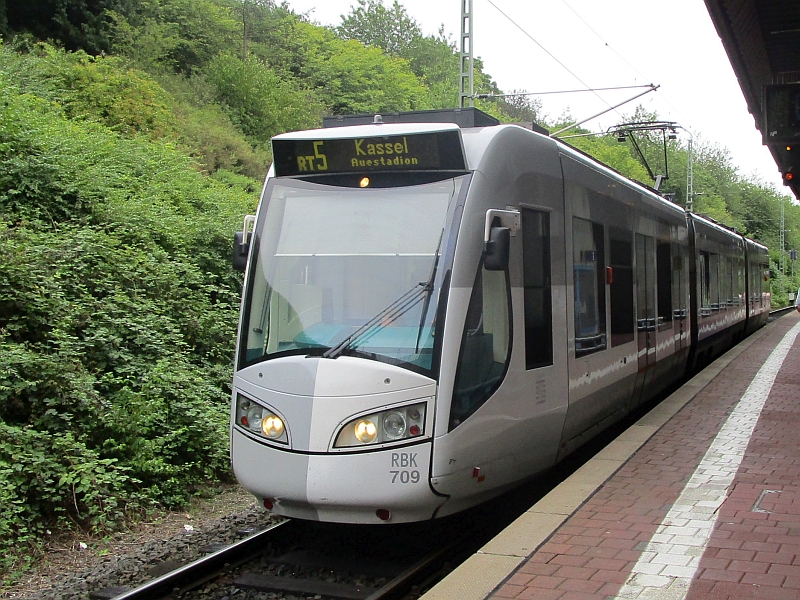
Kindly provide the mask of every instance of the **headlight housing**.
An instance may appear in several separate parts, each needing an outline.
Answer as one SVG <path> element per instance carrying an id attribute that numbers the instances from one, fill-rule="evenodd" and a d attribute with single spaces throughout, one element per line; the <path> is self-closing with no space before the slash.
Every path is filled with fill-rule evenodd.
<path id="1" fill-rule="evenodd" d="M 334 448 L 358 447 L 368 445 L 382 444 L 411 439 L 425 434 L 425 416 L 426 402 L 391 409 L 355 418 L 342 427 L 335 439 Z"/>
<path id="2" fill-rule="evenodd" d="M 247 430 L 271 441 L 283 444 L 288 444 L 288 436 L 285 423 L 282 418 L 273 412 L 241 394 L 237 394 L 236 417 L 236 424 Z"/>

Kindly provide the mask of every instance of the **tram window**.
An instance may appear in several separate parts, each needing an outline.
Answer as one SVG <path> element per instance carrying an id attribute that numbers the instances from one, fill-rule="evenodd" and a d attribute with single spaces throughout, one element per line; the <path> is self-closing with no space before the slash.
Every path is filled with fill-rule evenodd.
<path id="1" fill-rule="evenodd" d="M 550 226 L 548 213 L 523 208 L 521 212 L 522 222 L 523 262 L 526 370 L 553 364 L 552 313 L 551 286 Z"/>
<path id="2" fill-rule="evenodd" d="M 611 228 L 609 234 L 609 262 L 613 273 L 610 289 L 611 345 L 614 347 L 634 340 L 634 327 L 635 319 L 632 252 L 631 233 Z"/>
<path id="3" fill-rule="evenodd" d="M 738 299 L 738 305 L 742 305 L 745 298 L 744 266 L 744 259 L 740 256 L 738 259 L 737 267 L 736 286 L 736 296 Z"/>
<path id="4" fill-rule="evenodd" d="M 709 253 L 708 258 L 709 256 L 709 296 L 710 306 L 712 310 L 719 310 L 720 306 L 720 284 L 719 271 L 720 255 L 713 253 Z"/>
<path id="5" fill-rule="evenodd" d="M 510 288 L 506 271 L 488 271 L 481 266 L 476 278 L 467 312 L 456 374 L 450 414 L 450 430 L 455 428 L 478 409 L 498 388 L 506 372 L 510 355 L 511 332 L 510 325 Z"/>
<path id="6" fill-rule="evenodd" d="M 573 254 L 575 345 L 576 357 L 583 356 L 606 348 L 605 297 L 605 266 L 603 226 L 580 218 L 573 218 Z"/>
<path id="7" fill-rule="evenodd" d="M 725 308 L 729 305 L 730 291 L 730 287 L 729 258 L 725 256 L 720 255 L 719 260 L 719 298 L 720 308 Z"/>
<path id="8" fill-rule="evenodd" d="M 677 244 L 672 244 L 672 293 L 673 315 L 674 319 L 685 319 L 687 315 L 686 313 L 685 296 L 684 267 L 685 253 L 682 247 Z"/>
<path id="9" fill-rule="evenodd" d="M 659 325 L 668 323 L 672 321 L 673 314 L 672 285 L 672 267 L 671 248 L 669 242 L 658 242 L 656 247 L 657 297 L 657 316 Z"/>
<path id="10" fill-rule="evenodd" d="M 635 238 L 636 272 L 637 307 L 637 328 L 640 333 L 656 329 L 656 301 L 655 292 L 656 284 L 655 251 L 656 246 L 654 238 L 636 233 Z"/>
<path id="11" fill-rule="evenodd" d="M 699 256 L 700 262 L 699 266 L 700 280 L 701 316 L 708 316 L 711 310 L 710 305 L 710 292 L 709 288 L 710 276 L 709 270 L 710 266 L 709 253 L 707 252 L 701 251 Z"/>

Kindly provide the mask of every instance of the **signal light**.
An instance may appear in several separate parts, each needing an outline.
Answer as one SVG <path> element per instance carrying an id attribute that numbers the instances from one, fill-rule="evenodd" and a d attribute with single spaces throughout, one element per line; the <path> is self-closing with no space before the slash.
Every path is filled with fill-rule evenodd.
<path id="1" fill-rule="evenodd" d="M 790 169 L 783 173 L 783 181 L 784 185 L 790 185 L 794 183 L 795 177 L 795 176 L 792 169 Z"/>

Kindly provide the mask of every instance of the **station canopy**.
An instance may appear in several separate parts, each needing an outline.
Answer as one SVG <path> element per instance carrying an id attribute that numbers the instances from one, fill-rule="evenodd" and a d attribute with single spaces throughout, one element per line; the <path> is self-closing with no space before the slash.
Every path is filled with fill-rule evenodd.
<path id="1" fill-rule="evenodd" d="M 729 58 L 757 128 L 768 146 L 786 183 L 800 200 L 800 0 L 704 0 L 707 8 Z"/>

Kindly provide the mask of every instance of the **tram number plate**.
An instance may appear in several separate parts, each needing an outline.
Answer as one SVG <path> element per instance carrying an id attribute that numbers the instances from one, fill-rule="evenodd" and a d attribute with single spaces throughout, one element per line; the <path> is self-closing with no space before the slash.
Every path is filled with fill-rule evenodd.
<path id="1" fill-rule="evenodd" d="M 391 466 L 396 469 L 389 472 L 392 478 L 391 483 L 394 484 L 398 483 L 402 484 L 415 483 L 419 483 L 421 478 L 420 472 L 412 467 L 418 467 L 417 460 L 417 453 L 392 453 L 391 458 Z"/>

